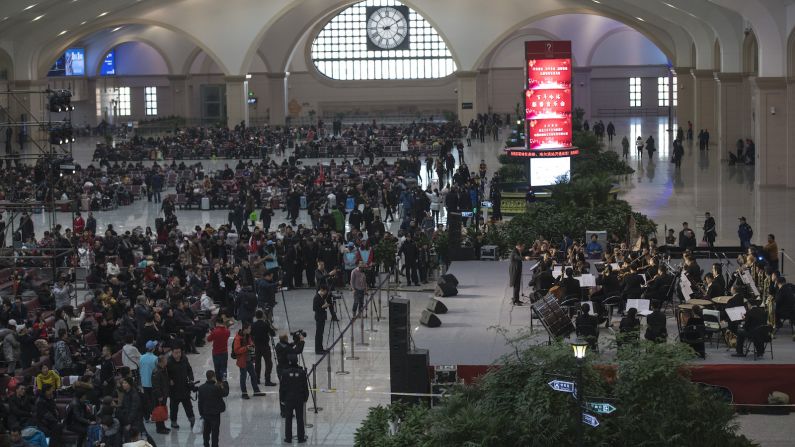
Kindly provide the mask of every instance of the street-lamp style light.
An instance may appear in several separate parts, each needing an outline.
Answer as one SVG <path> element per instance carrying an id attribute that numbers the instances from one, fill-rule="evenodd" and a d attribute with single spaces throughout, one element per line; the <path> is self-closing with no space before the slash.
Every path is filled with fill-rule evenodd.
<path id="1" fill-rule="evenodd" d="M 589 345 L 585 342 L 578 341 L 571 344 L 575 358 L 581 360 L 585 358 L 586 352 Z"/>

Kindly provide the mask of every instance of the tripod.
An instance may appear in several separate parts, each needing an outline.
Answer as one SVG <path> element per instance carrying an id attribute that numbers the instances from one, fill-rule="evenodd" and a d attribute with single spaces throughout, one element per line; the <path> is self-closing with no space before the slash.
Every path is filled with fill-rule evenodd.
<path id="1" fill-rule="evenodd" d="M 332 314 L 335 316 L 339 316 L 339 306 L 338 302 L 342 301 L 344 309 L 349 319 L 351 319 L 351 315 L 349 309 L 341 291 L 338 297 L 334 297 L 333 292 L 330 293 L 331 303 L 333 310 Z M 335 339 L 336 333 L 342 333 L 341 325 L 338 317 L 333 319 L 327 330 L 326 341 L 326 345 L 333 342 Z"/>

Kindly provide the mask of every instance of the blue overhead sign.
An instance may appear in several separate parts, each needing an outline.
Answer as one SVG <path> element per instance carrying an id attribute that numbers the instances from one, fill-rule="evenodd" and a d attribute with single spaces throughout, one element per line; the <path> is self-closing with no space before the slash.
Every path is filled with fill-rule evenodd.
<path id="1" fill-rule="evenodd" d="M 599 422 L 595 416 L 585 413 L 582 414 L 582 422 L 592 427 L 596 427 L 599 426 Z"/>

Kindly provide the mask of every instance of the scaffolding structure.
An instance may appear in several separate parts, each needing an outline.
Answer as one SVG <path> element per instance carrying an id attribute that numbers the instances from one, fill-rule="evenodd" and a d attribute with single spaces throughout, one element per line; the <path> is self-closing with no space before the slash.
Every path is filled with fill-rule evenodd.
<path id="1" fill-rule="evenodd" d="M 0 156 L 0 166 L 17 167 L 22 163 L 34 166 L 39 164 L 45 171 L 45 180 L 34 192 L 32 197 L 22 201 L 0 200 L 0 212 L 8 212 L 7 224 L 0 235 L 0 268 L 39 268 L 51 272 L 53 283 L 59 277 L 58 270 L 70 266 L 70 260 L 77 252 L 70 240 L 69 246 L 39 246 L 17 238 L 21 216 L 26 213 L 31 219 L 34 214 L 45 213 L 50 232 L 54 232 L 58 211 L 71 213 L 70 226 L 74 216 L 74 203 L 70 200 L 57 200 L 54 187 L 60 176 L 73 174 L 75 168 L 73 154 L 73 141 L 71 90 L 14 90 L 10 89 L 0 92 L 0 96 L 5 97 L 5 108 L 0 102 L 0 129 L 16 129 L 19 152 L 13 149 L 14 142 L 6 141 L 6 150 Z M 40 116 L 34 113 L 31 106 L 38 103 L 42 112 Z M 22 151 L 29 142 L 33 150 Z M 12 113 L 12 104 L 19 113 Z M 10 233 L 11 245 L 7 245 Z"/>

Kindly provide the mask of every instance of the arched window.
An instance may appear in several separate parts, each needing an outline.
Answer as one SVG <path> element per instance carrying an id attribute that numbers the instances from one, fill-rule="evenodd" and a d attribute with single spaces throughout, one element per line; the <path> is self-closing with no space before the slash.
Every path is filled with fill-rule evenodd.
<path id="1" fill-rule="evenodd" d="M 311 58 L 319 72 L 330 78 L 340 80 L 371 80 L 428 79 L 445 77 L 456 71 L 456 65 L 446 44 L 433 27 L 417 12 L 395 0 L 366 0 L 348 7 L 327 23 L 314 40 L 311 49 Z"/>

